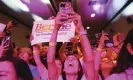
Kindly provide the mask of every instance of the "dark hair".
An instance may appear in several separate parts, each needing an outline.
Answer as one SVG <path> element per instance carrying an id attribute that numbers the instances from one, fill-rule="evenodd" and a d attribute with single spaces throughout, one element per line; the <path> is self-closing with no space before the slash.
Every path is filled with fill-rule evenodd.
<path id="1" fill-rule="evenodd" d="M 75 56 L 77 58 L 79 65 L 80 70 L 78 72 L 78 76 L 77 80 L 81 80 L 81 79 L 83 75 L 82 65 L 81 64 L 79 60 L 76 56 L 72 54 L 68 54 L 67 57 L 70 56 Z M 64 71 L 64 64 L 65 60 L 62 65 L 63 65 L 62 68 L 62 76 L 63 80 L 66 80 L 66 73 Z"/>
<path id="2" fill-rule="evenodd" d="M 125 70 L 132 67 L 133 69 L 133 54 L 132 56 L 130 52 L 129 54 L 129 50 L 128 52 L 127 47 L 128 43 L 130 43 L 133 49 L 133 29 L 131 29 L 128 33 L 126 39 L 125 37 L 124 43 L 118 55 L 117 63 L 115 67 L 112 69 L 111 74 L 116 73 L 117 73 L 125 72 Z"/>
<path id="3" fill-rule="evenodd" d="M 14 66 L 17 76 L 22 80 L 33 80 L 32 74 L 27 63 L 23 60 L 19 58 L 15 57 L 10 57 L 4 56 L 0 58 L 0 62 L 7 61 L 11 62 Z"/>

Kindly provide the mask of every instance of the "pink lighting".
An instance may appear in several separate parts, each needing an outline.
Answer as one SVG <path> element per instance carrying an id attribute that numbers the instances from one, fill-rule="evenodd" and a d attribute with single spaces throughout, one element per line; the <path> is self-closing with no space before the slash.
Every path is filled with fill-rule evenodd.
<path id="1" fill-rule="evenodd" d="M 29 0 L 21 0 L 28 4 L 30 4 L 31 1 Z"/>
<path id="2" fill-rule="evenodd" d="M 95 13 L 93 13 L 92 12 L 91 17 L 95 17 Z"/>
<path id="3" fill-rule="evenodd" d="M 96 13 L 100 14 L 104 12 L 104 5 L 98 4 L 94 5 L 93 4 L 93 9 Z"/>

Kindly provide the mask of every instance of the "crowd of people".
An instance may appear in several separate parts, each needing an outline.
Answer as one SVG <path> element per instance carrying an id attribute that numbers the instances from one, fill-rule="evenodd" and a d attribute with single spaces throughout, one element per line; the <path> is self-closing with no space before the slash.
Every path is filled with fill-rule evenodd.
<path id="1" fill-rule="evenodd" d="M 8 40 L 4 40 L 4 38 L 11 35 L 11 31 L 13 26 L 12 22 L 9 22 L 4 32 L 0 32 L 1 45 L 0 46 L 0 80 L 133 80 L 133 29 L 130 30 L 126 36 L 126 37 L 121 33 L 119 33 L 113 36 L 113 40 L 114 44 L 112 47 L 108 47 L 105 45 L 105 41 L 110 39 L 107 35 L 108 35 L 106 32 L 102 31 L 101 36 L 97 44 L 95 47 L 91 45 L 90 41 L 87 36 L 87 33 L 82 23 L 81 16 L 74 12 L 71 12 L 71 15 L 68 16 L 67 14 L 60 12 L 58 12 L 57 16 L 53 19 L 55 19 L 55 25 L 53 31 L 52 37 L 48 43 L 44 43 L 36 44 L 30 47 L 26 46 L 27 47 L 22 48 L 10 42 L 9 46 L 7 43 Z M 63 21 L 69 19 L 73 21 L 77 30 L 77 34 L 79 37 L 79 39 L 75 38 L 73 38 L 70 40 L 72 44 L 71 47 L 68 47 L 69 42 L 65 42 L 58 45 L 57 41 L 57 35 L 60 28 L 64 23 Z M 33 37 L 32 34 L 29 41 L 32 41 Z M 124 38 L 119 38 L 122 36 Z M 8 31 L 8 35 L 7 34 Z"/>

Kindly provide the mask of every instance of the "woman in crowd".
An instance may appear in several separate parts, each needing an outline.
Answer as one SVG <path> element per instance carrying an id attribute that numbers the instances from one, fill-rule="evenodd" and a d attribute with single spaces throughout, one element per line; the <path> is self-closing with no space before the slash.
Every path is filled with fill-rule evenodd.
<path id="1" fill-rule="evenodd" d="M 63 21 L 69 19 L 67 18 L 72 18 L 76 25 L 75 26 L 79 29 L 80 33 L 80 39 L 82 47 L 84 52 L 83 57 L 84 55 L 84 63 L 84 67 L 83 67 L 85 75 L 87 80 L 93 80 L 94 78 L 94 67 L 92 51 L 89 41 L 86 34 L 87 34 L 84 29 L 83 25 L 82 24 L 81 18 L 77 13 L 73 12 L 72 11 L 71 16 L 67 16 L 65 13 L 59 12 L 58 13 L 55 19 L 55 25 L 52 36 L 49 43 L 49 48 L 47 57 L 48 67 L 48 76 L 50 80 L 58 80 L 57 69 L 57 68 L 53 66 L 56 66 L 55 62 L 56 44 L 57 34 L 59 29 L 63 23 Z M 82 78 L 82 69 L 81 65 L 79 61 L 75 55 L 72 55 L 72 53 L 67 53 L 70 55 L 68 56 L 67 56 L 63 64 L 63 68 L 62 66 L 63 72 L 62 70 L 63 75 L 62 75 L 63 80 L 81 80 Z"/>
<path id="2" fill-rule="evenodd" d="M 115 67 L 112 69 L 111 74 L 106 80 L 132 80 L 133 78 L 133 29 L 131 29 L 128 33 L 126 38 L 125 39 L 122 47 L 119 53 L 117 62 Z"/>
<path id="3" fill-rule="evenodd" d="M 21 47 L 21 52 L 19 56 L 19 57 L 25 61 L 28 65 L 32 73 L 32 75 L 34 80 L 40 80 L 40 77 L 37 67 L 32 64 L 33 62 L 32 50 L 30 48 L 26 47 L 22 48 Z"/>
<path id="4" fill-rule="evenodd" d="M 95 52 L 95 57 L 94 62 L 95 60 L 94 64 L 95 74 L 95 80 L 105 80 L 106 77 L 108 77 L 111 70 L 114 64 L 112 59 L 111 61 L 111 58 L 106 56 L 105 54 L 104 57 L 101 58 L 101 56 L 104 56 L 101 54 L 105 53 L 108 54 L 108 51 L 105 50 L 105 42 L 104 44 L 105 40 L 106 40 L 110 39 L 106 36 L 109 35 L 103 31 L 102 30 L 102 35 L 99 41 L 98 47 L 97 48 Z"/>
<path id="5" fill-rule="evenodd" d="M 111 70 L 115 64 L 113 61 L 114 60 L 109 59 L 111 58 L 105 57 L 103 58 L 101 58 L 100 64 L 100 68 L 99 73 L 100 77 L 99 80 L 105 80 L 105 77 L 106 79 L 109 75 Z"/>
<path id="6" fill-rule="evenodd" d="M 123 43 L 126 36 L 124 33 L 117 33 L 117 34 L 113 36 L 114 45 L 113 50 L 116 51 L 114 52 L 118 54 L 119 53 L 121 48 L 122 48 Z"/>
<path id="7" fill-rule="evenodd" d="M 11 57 L 3 56 L 0 58 L 0 80 L 33 80 L 33 78 L 29 68 L 26 62 L 21 59 L 15 57 Z"/>
<path id="8" fill-rule="evenodd" d="M 33 55 L 38 69 L 41 79 L 42 80 L 47 80 L 48 78 L 48 71 L 41 61 L 40 58 L 40 54 L 41 54 L 40 50 L 40 46 L 36 44 L 36 45 L 33 46 Z M 62 65 L 61 60 L 56 58 L 55 61 L 55 66 L 53 66 L 57 68 L 57 72 L 58 78 L 60 80 L 61 79 L 62 71 Z"/>

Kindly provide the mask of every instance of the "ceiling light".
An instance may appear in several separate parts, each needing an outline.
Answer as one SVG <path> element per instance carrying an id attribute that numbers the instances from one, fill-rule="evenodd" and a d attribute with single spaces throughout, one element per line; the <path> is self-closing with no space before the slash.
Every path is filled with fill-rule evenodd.
<path id="1" fill-rule="evenodd" d="M 128 8 L 124 8 L 126 9 L 122 12 L 122 15 L 126 16 L 130 16 L 133 15 L 133 1 L 131 4 L 126 7 Z"/>
<path id="2" fill-rule="evenodd" d="M 90 0 L 89 3 L 89 5 L 101 4 L 105 4 L 109 1 L 107 0 Z"/>
<path id="3" fill-rule="evenodd" d="M 114 9 L 116 11 L 120 10 L 124 5 L 127 1 L 128 0 L 112 0 L 112 8 L 110 9 Z"/>
<path id="4" fill-rule="evenodd" d="M 48 0 L 41 0 L 43 3 L 50 4 L 50 1 Z"/>
<path id="5" fill-rule="evenodd" d="M 21 0 L 28 4 L 30 4 L 32 2 L 29 0 Z"/>
<path id="6" fill-rule="evenodd" d="M 100 4 L 95 4 L 97 5 L 93 5 L 93 9 L 96 11 L 100 10 L 101 6 Z"/>
<path id="7" fill-rule="evenodd" d="M 43 20 L 44 19 L 39 16 L 35 14 L 32 14 L 32 16 L 35 21 L 39 20 Z"/>
<path id="8" fill-rule="evenodd" d="M 93 13 L 92 12 L 91 17 L 95 17 L 95 13 Z"/>
<path id="9" fill-rule="evenodd" d="M 86 29 L 90 29 L 90 27 L 86 27 Z"/>
<path id="10" fill-rule="evenodd" d="M 29 8 L 19 0 L 2 0 L 3 3 L 12 9 L 18 12 L 22 11 L 29 12 Z"/>
<path id="11" fill-rule="evenodd" d="M 23 4 L 21 1 L 18 5 L 20 9 L 26 12 L 29 12 L 29 8 L 24 4 Z"/>

